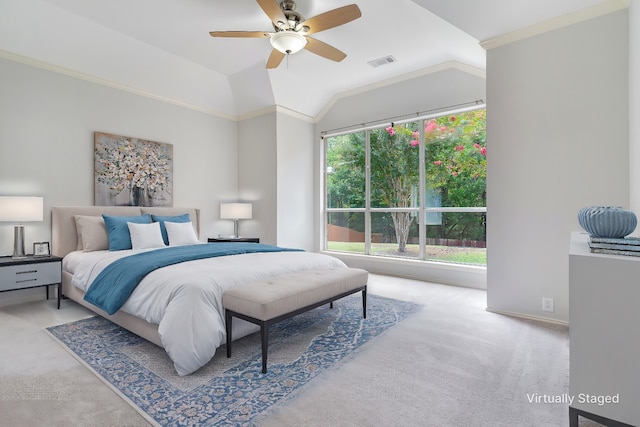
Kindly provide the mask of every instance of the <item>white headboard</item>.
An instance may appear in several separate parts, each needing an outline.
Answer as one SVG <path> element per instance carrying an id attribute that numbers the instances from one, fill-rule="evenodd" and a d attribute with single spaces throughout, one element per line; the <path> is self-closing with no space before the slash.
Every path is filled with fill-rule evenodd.
<path id="1" fill-rule="evenodd" d="M 192 222 L 197 235 L 199 236 L 199 220 L 200 210 L 195 208 L 140 207 L 126 206 L 65 206 L 61 207 L 52 207 L 52 245 L 51 249 L 52 255 L 63 257 L 67 254 L 77 249 L 78 239 L 75 219 L 73 215 L 101 216 L 104 213 L 110 215 L 135 216 L 148 213 L 157 215 L 168 216 L 184 214 L 189 213 Z"/>

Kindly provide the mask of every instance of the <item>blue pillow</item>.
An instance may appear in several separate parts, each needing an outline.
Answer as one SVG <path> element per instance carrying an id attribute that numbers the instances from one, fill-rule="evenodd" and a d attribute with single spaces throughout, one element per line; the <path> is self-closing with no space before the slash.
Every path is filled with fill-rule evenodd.
<path id="1" fill-rule="evenodd" d="M 109 250 L 112 251 L 132 249 L 132 244 L 129 229 L 127 224 L 128 222 L 137 223 L 151 223 L 151 219 L 149 214 L 138 216 L 113 216 L 102 214 L 107 231 L 109 243 Z"/>
<path id="2" fill-rule="evenodd" d="M 159 222 L 163 239 L 165 244 L 169 246 L 168 236 L 166 228 L 164 224 L 165 220 L 167 222 L 183 223 L 191 221 L 188 213 L 176 216 L 165 216 L 151 215 L 152 221 L 155 222 Z"/>

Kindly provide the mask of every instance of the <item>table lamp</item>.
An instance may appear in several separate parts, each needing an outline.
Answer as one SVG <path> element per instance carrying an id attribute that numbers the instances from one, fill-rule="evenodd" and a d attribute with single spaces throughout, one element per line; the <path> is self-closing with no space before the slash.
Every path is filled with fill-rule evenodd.
<path id="1" fill-rule="evenodd" d="M 26 257 L 25 252 L 24 225 L 20 224 L 23 222 L 38 221 L 43 221 L 43 197 L 18 197 L 0 196 L 0 221 L 9 222 L 19 222 L 14 228 L 14 243 L 13 258 L 22 258 Z"/>
<path id="2" fill-rule="evenodd" d="M 234 219 L 234 233 L 233 238 L 239 238 L 238 227 L 238 219 L 252 219 L 252 203 L 220 203 L 220 219 Z"/>

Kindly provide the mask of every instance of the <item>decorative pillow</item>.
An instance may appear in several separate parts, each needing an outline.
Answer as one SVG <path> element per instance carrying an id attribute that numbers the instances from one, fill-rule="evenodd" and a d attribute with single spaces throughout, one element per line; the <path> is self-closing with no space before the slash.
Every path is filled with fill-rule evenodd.
<path id="1" fill-rule="evenodd" d="M 192 221 L 181 223 L 165 221 L 165 226 L 167 231 L 169 243 L 170 246 L 175 246 L 195 244 L 200 243 L 196 235 L 191 222 Z"/>
<path id="2" fill-rule="evenodd" d="M 150 223 L 151 219 L 149 214 L 138 216 L 113 216 L 102 214 L 108 235 L 109 245 L 109 250 L 114 251 L 119 250 L 132 249 L 131 239 L 127 222 L 138 223 Z"/>
<path id="3" fill-rule="evenodd" d="M 101 216 L 94 216 L 74 215 L 78 236 L 78 245 L 77 249 L 87 252 L 92 251 L 105 250 L 109 249 L 109 242 L 106 228 L 104 220 Z"/>
<path id="4" fill-rule="evenodd" d="M 158 222 L 154 222 L 147 224 L 143 224 L 128 222 L 127 224 L 130 234 L 132 249 L 139 249 L 158 248 L 166 246 L 162 237 L 160 229 L 160 225 Z"/>
<path id="5" fill-rule="evenodd" d="M 151 215 L 152 221 L 159 222 L 162 235 L 165 245 L 169 245 L 168 237 L 165 225 L 165 221 L 177 223 L 181 223 L 190 222 L 190 217 L 188 213 L 183 214 L 175 216 L 165 216 Z"/>

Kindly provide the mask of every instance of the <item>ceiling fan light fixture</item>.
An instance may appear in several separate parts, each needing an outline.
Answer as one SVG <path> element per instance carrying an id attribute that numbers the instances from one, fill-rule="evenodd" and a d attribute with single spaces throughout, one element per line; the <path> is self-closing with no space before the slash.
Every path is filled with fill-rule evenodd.
<path id="1" fill-rule="evenodd" d="M 293 54 L 303 49 L 307 43 L 307 39 L 303 35 L 293 31 L 279 31 L 272 35 L 270 41 L 272 46 L 279 51 L 285 54 Z"/>

